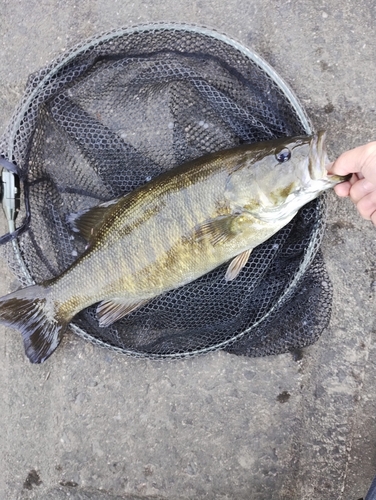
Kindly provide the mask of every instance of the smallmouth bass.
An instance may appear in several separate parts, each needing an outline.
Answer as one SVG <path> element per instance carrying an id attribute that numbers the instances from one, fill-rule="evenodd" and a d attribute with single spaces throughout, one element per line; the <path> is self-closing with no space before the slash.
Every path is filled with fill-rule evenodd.
<path id="1" fill-rule="evenodd" d="M 14 292 L 0 299 L 0 321 L 19 329 L 22 335 L 26 354 L 32 363 L 40 363 L 46 360 L 57 347 L 69 323 L 79 311 L 98 302 L 97 313 L 100 326 L 106 327 L 160 294 L 184 285 L 207 273 L 225 262 L 230 261 L 224 280 L 230 281 L 236 278 L 246 263 L 253 248 L 264 242 L 289 222 L 301 207 L 346 178 L 328 174 L 324 166 L 330 162 L 326 156 L 324 133 L 315 135 L 280 139 L 247 145 L 207 155 L 174 168 L 139 187 L 125 196 L 105 203 L 69 218 L 75 231 L 79 231 L 88 241 L 87 249 L 67 270 L 52 280 Z"/>

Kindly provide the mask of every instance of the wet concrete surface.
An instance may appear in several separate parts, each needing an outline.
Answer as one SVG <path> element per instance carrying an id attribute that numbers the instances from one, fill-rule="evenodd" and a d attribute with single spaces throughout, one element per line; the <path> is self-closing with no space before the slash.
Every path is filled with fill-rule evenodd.
<path id="1" fill-rule="evenodd" d="M 333 500 L 357 500 L 364 496 L 376 471 L 376 400 L 375 393 L 376 371 L 374 338 L 376 334 L 376 231 L 369 223 L 362 221 L 349 201 L 330 196 L 328 227 L 322 248 L 334 288 L 333 314 L 330 325 L 316 344 L 305 349 L 298 362 L 289 354 L 253 360 L 220 352 L 188 360 L 162 362 L 134 359 L 94 346 L 73 335 L 67 337 L 52 358 L 42 365 L 31 365 L 25 357 L 19 333 L 0 325 L 0 391 L 0 499 L 80 500 L 161 499 Z M 247 4 L 237 1 L 150 2 L 90 1 L 3 1 L 0 52 L 0 133 L 4 128 L 22 94 L 27 77 L 74 44 L 94 34 L 117 27 L 156 21 L 179 21 L 209 26 L 237 39 L 262 55 L 292 87 L 310 116 L 316 129 L 327 129 L 330 156 L 375 138 L 376 122 L 375 48 L 376 8 L 373 0 L 317 2 L 304 1 L 256 0 Z M 18 287 L 3 258 L 0 270 L 0 296 Z M 4 216 L 0 214 L 0 226 L 4 229 Z"/>

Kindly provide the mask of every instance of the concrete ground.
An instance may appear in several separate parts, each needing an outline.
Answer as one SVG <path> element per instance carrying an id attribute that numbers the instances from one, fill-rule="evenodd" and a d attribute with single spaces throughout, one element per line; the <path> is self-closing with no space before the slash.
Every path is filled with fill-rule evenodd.
<path id="1" fill-rule="evenodd" d="M 357 500 L 364 496 L 376 471 L 376 348 L 373 340 L 376 335 L 376 229 L 359 217 L 349 202 L 331 197 L 329 223 L 323 247 L 335 291 L 331 324 L 316 344 L 306 349 L 300 362 L 287 355 L 252 360 L 220 352 L 180 362 L 155 362 L 129 358 L 94 346 L 70 335 L 49 361 L 40 366 L 32 366 L 25 357 L 18 332 L 0 326 L 0 499 L 83 500 L 157 499 L 318 500 Z M 152 21 L 182 21 L 214 27 L 259 52 L 294 89 L 317 129 L 326 127 L 331 156 L 375 138 L 376 108 L 376 5 L 374 0 L 319 0 L 259 0 L 245 1 L 193 0 L 181 3 L 174 0 L 155 1 L 75 0 L 2 0 L 0 43 L 0 133 L 4 128 L 21 96 L 28 75 L 77 42 L 104 30 Z M 0 272 L 0 296 L 15 288 L 14 279 L 2 260 Z M 277 397 L 286 391 L 291 397 Z"/>

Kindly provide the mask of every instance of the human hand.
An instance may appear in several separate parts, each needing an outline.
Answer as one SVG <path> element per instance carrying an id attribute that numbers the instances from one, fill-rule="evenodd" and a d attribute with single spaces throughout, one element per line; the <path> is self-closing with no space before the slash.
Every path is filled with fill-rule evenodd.
<path id="1" fill-rule="evenodd" d="M 369 143 L 348 151 L 342 154 L 332 163 L 326 167 L 330 173 L 340 175 L 353 174 L 350 180 L 339 184 L 334 188 L 338 196 L 344 197 L 349 196 L 356 206 L 361 216 L 367 220 L 371 220 L 376 226 L 376 141 Z"/>

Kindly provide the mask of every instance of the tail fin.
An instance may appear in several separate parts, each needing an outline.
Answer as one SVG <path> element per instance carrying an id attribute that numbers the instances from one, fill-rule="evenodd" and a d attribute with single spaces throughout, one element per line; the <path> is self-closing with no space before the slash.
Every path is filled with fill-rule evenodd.
<path id="1" fill-rule="evenodd" d="M 32 363 L 42 363 L 52 354 L 59 344 L 63 333 L 67 327 L 67 321 L 61 321 L 55 311 L 54 305 L 52 301 L 48 296 L 48 289 L 40 285 L 37 285 L 19 290 L 6 296 L 0 298 L 0 321 L 8 325 L 20 329 L 23 338 L 26 355 Z"/>

